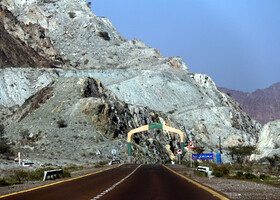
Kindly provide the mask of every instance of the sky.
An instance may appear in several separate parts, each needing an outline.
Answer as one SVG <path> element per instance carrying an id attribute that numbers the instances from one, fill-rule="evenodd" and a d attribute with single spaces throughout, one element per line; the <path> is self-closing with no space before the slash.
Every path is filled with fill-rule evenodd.
<path id="1" fill-rule="evenodd" d="M 161 54 L 166 57 L 175 56 L 180 56 L 186 64 L 190 72 L 206 74 L 212 78 L 217 86 L 247 92 L 252 92 L 258 89 L 263 89 L 268 87 L 277 82 L 280 82 L 280 0 L 91 0 L 91 7 L 94 14 L 98 16 L 103 16 L 109 19 L 118 32 L 125 38 L 130 40 L 135 38 L 140 39 L 148 46 L 158 49 Z"/>

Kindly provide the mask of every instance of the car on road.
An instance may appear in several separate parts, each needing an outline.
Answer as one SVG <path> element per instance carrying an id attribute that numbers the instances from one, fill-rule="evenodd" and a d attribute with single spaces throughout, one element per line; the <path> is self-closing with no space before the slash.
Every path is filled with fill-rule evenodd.
<path id="1" fill-rule="evenodd" d="M 109 162 L 109 165 L 118 164 L 122 163 L 121 162 L 120 160 L 113 160 Z"/>

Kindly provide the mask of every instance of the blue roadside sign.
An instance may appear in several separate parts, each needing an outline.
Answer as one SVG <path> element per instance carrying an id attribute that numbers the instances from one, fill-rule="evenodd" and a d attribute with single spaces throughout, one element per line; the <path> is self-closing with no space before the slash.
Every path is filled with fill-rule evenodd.
<path id="1" fill-rule="evenodd" d="M 209 153 L 207 154 L 192 154 L 192 158 L 193 160 L 200 159 L 213 159 L 213 153 Z"/>
<path id="2" fill-rule="evenodd" d="M 221 163 L 221 154 L 220 153 L 216 153 L 216 163 Z"/>

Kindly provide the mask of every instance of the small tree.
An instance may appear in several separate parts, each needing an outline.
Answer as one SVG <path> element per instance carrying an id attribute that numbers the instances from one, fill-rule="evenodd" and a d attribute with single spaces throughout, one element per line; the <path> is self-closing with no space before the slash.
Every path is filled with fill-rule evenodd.
<path id="1" fill-rule="evenodd" d="M 229 147 L 230 154 L 234 160 L 234 156 L 236 158 L 237 162 L 241 164 L 242 165 L 246 156 L 248 156 L 254 153 L 256 149 L 256 147 L 252 146 L 249 145 L 245 146 L 238 145 L 238 146 Z"/>
<path id="2" fill-rule="evenodd" d="M 280 157 L 279 156 L 275 154 L 274 157 L 266 157 L 266 158 L 269 162 L 271 167 L 276 167 L 277 163 L 280 161 Z"/>

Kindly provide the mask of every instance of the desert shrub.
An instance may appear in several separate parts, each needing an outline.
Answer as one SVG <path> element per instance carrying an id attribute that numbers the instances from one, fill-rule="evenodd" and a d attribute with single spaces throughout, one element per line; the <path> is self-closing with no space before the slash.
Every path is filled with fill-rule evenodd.
<path id="1" fill-rule="evenodd" d="M 237 178 L 244 178 L 244 176 L 243 172 L 239 171 L 238 171 L 235 176 Z"/>
<path id="2" fill-rule="evenodd" d="M 256 175 L 249 173 L 247 173 L 243 176 L 247 179 L 254 180 L 258 180 L 258 177 Z"/>
<path id="3" fill-rule="evenodd" d="M 218 170 L 214 170 L 212 173 L 212 175 L 214 175 L 216 177 L 223 177 L 224 176 L 222 172 Z"/>
<path id="4" fill-rule="evenodd" d="M 62 178 L 71 177 L 71 175 L 70 171 L 66 170 L 68 169 L 63 169 L 63 174 L 61 176 Z"/>
<path id="5" fill-rule="evenodd" d="M 94 165 L 94 168 L 101 168 L 102 166 L 101 165 L 97 163 L 97 164 Z"/>
<path id="6" fill-rule="evenodd" d="M 1 178 L 0 179 L 0 187 L 11 185 L 5 180 L 7 179 Z"/>
<path id="7" fill-rule="evenodd" d="M 58 121 L 57 122 L 59 128 L 63 128 L 67 127 L 67 124 L 65 120 L 62 119 Z"/>
<path id="8" fill-rule="evenodd" d="M 227 175 L 225 176 L 229 175 L 230 170 L 224 165 L 220 165 L 222 166 L 214 166 L 213 169 L 214 173 L 216 171 L 217 172 L 219 172 L 223 175 L 221 176 Z"/>
<path id="9" fill-rule="evenodd" d="M 96 168 L 99 168 L 109 163 L 105 161 L 101 161 L 93 166 Z"/>
<path id="10" fill-rule="evenodd" d="M 254 168 L 251 166 L 247 165 L 243 167 L 243 171 L 247 172 L 248 173 L 252 173 Z"/>
<path id="11" fill-rule="evenodd" d="M 100 161 L 99 164 L 103 166 L 104 165 L 108 164 L 108 162 L 104 161 Z"/>
<path id="12" fill-rule="evenodd" d="M 266 157 L 266 159 L 270 164 L 271 167 L 276 167 L 277 163 L 280 162 L 280 157 L 279 156 L 275 154 L 273 157 Z"/>
<path id="13" fill-rule="evenodd" d="M 203 172 L 195 170 L 194 169 L 194 173 L 195 175 L 207 177 L 207 173 L 205 172 Z"/>
<path id="14" fill-rule="evenodd" d="M 261 174 L 260 177 L 260 179 L 265 180 L 269 180 L 271 177 L 267 175 Z"/>
<path id="15" fill-rule="evenodd" d="M 23 183 L 23 182 L 28 180 L 28 172 L 23 170 L 15 170 L 17 171 L 13 171 L 15 172 L 9 176 L 8 179 L 7 179 L 10 184 L 18 184 Z"/>

